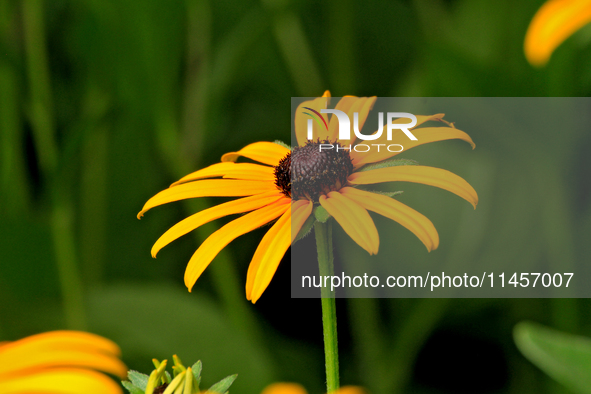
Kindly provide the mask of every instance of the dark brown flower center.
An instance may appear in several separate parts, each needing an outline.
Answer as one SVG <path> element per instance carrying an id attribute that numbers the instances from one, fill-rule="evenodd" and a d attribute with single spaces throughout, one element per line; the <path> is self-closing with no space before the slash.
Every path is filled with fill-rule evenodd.
<path id="1" fill-rule="evenodd" d="M 315 142 L 308 141 L 306 145 L 300 147 L 296 147 L 281 160 L 279 165 L 275 167 L 275 185 L 287 196 L 296 199 L 309 199 L 316 202 L 320 195 L 331 191 L 340 189 L 347 181 L 348 176 L 352 173 L 353 167 L 348 149 L 346 150 L 337 143 L 330 143 L 329 141 Z"/>

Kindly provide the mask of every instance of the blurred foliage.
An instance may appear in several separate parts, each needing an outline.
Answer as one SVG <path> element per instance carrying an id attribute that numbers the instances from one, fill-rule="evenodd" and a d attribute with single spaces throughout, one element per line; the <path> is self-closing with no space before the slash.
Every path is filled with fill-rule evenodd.
<path id="1" fill-rule="evenodd" d="M 514 334 L 515 342 L 522 353 L 531 361 L 559 382 L 578 393 L 591 393 L 591 376 L 588 372 L 591 368 L 591 340 L 585 337 L 567 334 L 541 326 L 542 325 L 526 322 L 522 322 L 515 327 Z"/>
<path id="2" fill-rule="evenodd" d="M 129 367 L 148 372 L 150 359 L 177 353 L 188 360 L 201 359 L 208 367 L 209 384 L 231 373 L 239 373 L 233 392 L 257 393 L 271 381 L 298 381 L 314 392 L 323 392 L 323 362 L 319 300 L 290 299 L 289 261 L 284 261 L 265 295 L 254 307 L 246 301 L 243 290 L 247 267 L 263 229 L 241 237 L 217 257 L 189 295 L 181 282 L 184 268 L 196 245 L 224 221 L 213 222 L 162 251 L 156 261 L 150 257 L 150 246 L 164 230 L 191 212 L 213 203 L 205 199 L 158 208 L 139 221 L 134 217 L 148 198 L 191 170 L 217 161 L 222 154 L 258 140 L 289 140 L 289 96 L 318 96 L 327 88 L 335 95 L 420 96 L 588 96 L 591 92 L 591 56 L 588 29 L 577 33 L 558 49 L 545 69 L 533 69 L 525 60 L 521 48 L 527 24 L 543 1 L 477 0 L 265 1 L 153 0 L 1 0 L 0 5 L 0 293 L 0 339 L 7 340 L 54 328 L 82 328 L 106 335 L 120 344 Z M 588 300 L 501 299 L 338 300 L 342 383 L 365 385 L 373 393 L 556 393 L 562 390 L 520 355 L 512 341 L 512 326 L 525 318 L 573 333 L 591 335 L 590 306 Z M 423 191 L 403 194 L 400 198 L 432 219 L 442 236 L 442 247 L 428 258 L 465 262 L 482 257 L 508 266 L 523 259 L 566 265 L 591 258 L 590 135 L 509 135 L 468 130 L 478 146 L 475 152 L 449 141 L 444 153 L 438 144 L 418 148 L 411 158 L 436 164 L 462 175 L 474 185 L 482 200 L 476 214 L 446 195 Z M 407 246 L 405 257 L 420 263 L 426 252 L 411 235 L 401 231 L 399 242 Z"/>

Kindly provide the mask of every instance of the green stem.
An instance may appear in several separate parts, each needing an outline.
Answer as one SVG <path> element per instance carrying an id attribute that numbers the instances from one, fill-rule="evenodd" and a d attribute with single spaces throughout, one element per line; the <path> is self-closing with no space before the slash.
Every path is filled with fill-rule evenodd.
<path id="1" fill-rule="evenodd" d="M 325 362 L 327 382 L 327 394 L 335 392 L 339 387 L 339 370 L 336 316 L 336 305 L 334 292 L 327 288 L 321 287 L 321 294 L 322 316 L 323 325 L 325 352 Z M 331 221 L 324 223 L 316 222 L 314 225 L 319 268 L 319 273 L 321 277 L 334 275 L 334 271 L 332 245 L 332 232 Z"/>
<path id="2" fill-rule="evenodd" d="M 83 287 L 77 264 L 77 258 L 75 250 L 75 239 L 73 227 L 74 214 L 72 205 L 67 197 L 55 191 L 51 216 L 51 223 L 53 243 L 61 288 L 66 326 L 70 329 L 84 330 L 86 327 L 86 319 L 83 300 Z"/>
<path id="3" fill-rule="evenodd" d="M 85 314 L 83 300 L 83 288 L 78 269 L 75 247 L 76 235 L 74 228 L 74 208 L 68 189 L 67 176 L 59 172 L 58 164 L 59 152 L 55 136 L 55 123 L 52 105 L 52 98 L 44 22 L 43 0 L 27 0 L 22 2 L 22 13 L 27 73 L 30 95 L 29 111 L 37 157 L 43 178 L 52 189 L 51 229 L 55 251 L 55 257 L 60 281 L 66 325 L 71 329 L 85 329 Z"/>

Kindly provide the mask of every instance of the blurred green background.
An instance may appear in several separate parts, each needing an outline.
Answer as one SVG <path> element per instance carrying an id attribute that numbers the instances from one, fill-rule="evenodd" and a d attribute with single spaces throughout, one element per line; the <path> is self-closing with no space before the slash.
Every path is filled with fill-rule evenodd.
<path id="1" fill-rule="evenodd" d="M 148 198 L 188 172 L 216 162 L 222 154 L 259 140 L 290 140 L 289 108 L 291 96 L 318 96 L 327 88 L 336 96 L 588 96 L 591 92 L 591 30 L 583 29 L 561 46 L 544 69 L 533 69 L 525 60 L 521 46 L 527 26 L 542 0 L 354 1 L 126 0 L 0 0 L 0 336 L 0 340 L 10 340 L 41 331 L 66 328 L 91 330 L 117 341 L 130 368 L 149 372 L 151 358 L 170 358 L 175 352 L 187 363 L 203 360 L 205 385 L 237 372 L 239 376 L 231 392 L 256 394 L 271 381 L 302 382 L 311 393 L 323 393 L 324 374 L 319 300 L 290 299 L 289 258 L 285 258 L 266 293 L 254 307 L 243 296 L 247 266 L 264 229 L 238 238 L 217 257 L 189 295 L 182 281 L 185 266 L 199 242 L 225 222 L 217 221 L 165 248 L 154 261 L 150 256 L 151 245 L 163 231 L 190 213 L 217 202 L 211 199 L 172 204 L 150 211 L 141 222 L 134 217 Z M 372 300 L 338 300 L 342 383 L 363 385 L 373 393 L 555 393 L 564 391 L 518 353 L 511 336 L 514 324 L 527 318 L 567 332 L 591 336 L 591 303 L 587 300 L 502 299 Z M 535 135 L 518 136 L 537 143 L 510 148 L 503 130 L 491 136 L 468 130 L 478 146 L 474 152 L 457 141 L 414 149 L 406 157 L 453 170 L 474 185 L 482 201 L 476 214 L 454 199 L 424 188 L 401 199 L 431 218 L 442 236 L 442 248 L 428 255 L 415 240 L 407 258 L 453 260 L 545 261 L 553 267 L 591 260 L 590 135 L 565 135 L 560 144 L 544 143 Z"/>

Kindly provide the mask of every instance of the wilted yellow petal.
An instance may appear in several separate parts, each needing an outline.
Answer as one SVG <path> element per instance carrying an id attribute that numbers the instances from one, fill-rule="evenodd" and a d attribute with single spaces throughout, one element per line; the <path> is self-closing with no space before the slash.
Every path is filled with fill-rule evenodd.
<path id="1" fill-rule="evenodd" d="M 247 214 L 230 222 L 215 232 L 206 239 L 192 256 L 185 271 L 185 283 L 190 291 L 198 278 L 209 264 L 221 250 L 230 242 L 239 236 L 251 231 L 266 224 L 280 216 L 286 211 L 290 209 L 290 199 L 280 199 L 274 203 Z"/>
<path id="2" fill-rule="evenodd" d="M 546 64 L 554 50 L 564 41 L 570 36 L 582 27 L 591 21 L 591 2 L 587 0 L 549 0 L 542 6 L 534 16 L 527 31 L 525 39 L 524 48 L 526 57 L 531 64 L 535 66 L 541 66 Z"/>
<path id="3" fill-rule="evenodd" d="M 171 242 L 204 224 L 216 219 L 229 215 L 247 212 L 263 207 L 276 201 L 282 198 L 289 199 L 277 190 L 227 202 L 204 210 L 192 215 L 178 223 L 165 232 L 155 243 L 151 251 L 152 257 L 156 257 L 158 251 Z"/>
<path id="4" fill-rule="evenodd" d="M 29 375 L 17 375 L 9 379 L 4 379 L 0 380 L 0 391 L 4 394 L 43 394 L 47 393 L 56 394 L 122 394 L 122 391 L 118 384 L 103 374 L 89 370 L 65 368 L 56 368 L 37 372 Z"/>
<path id="5" fill-rule="evenodd" d="M 274 168 L 267 166 L 251 163 L 243 163 L 226 162 L 222 163 L 217 163 L 210 166 L 194 172 L 182 178 L 170 186 L 174 186 L 199 179 L 207 178 L 220 177 L 234 179 L 251 180 L 274 181 Z"/>
<path id="6" fill-rule="evenodd" d="M 437 168 L 425 166 L 397 166 L 353 173 L 347 180 L 354 185 L 401 181 L 408 182 L 419 183 L 437 187 L 451 192 L 463 198 L 472 204 L 475 209 L 478 202 L 478 197 L 476 191 L 465 180 L 449 171 Z"/>
<path id="7" fill-rule="evenodd" d="M 348 235 L 371 255 L 377 254 L 379 247 L 379 236 L 374 223 L 366 209 L 350 199 L 337 192 L 330 192 L 327 196 L 320 196 L 319 201 L 329 214 L 334 217 L 339 224 Z"/>
<path id="8" fill-rule="evenodd" d="M 356 202 L 365 208 L 395 221 L 399 223 L 418 237 L 424 244 L 429 251 L 436 249 L 439 244 L 439 236 L 434 226 L 430 220 L 422 214 L 402 203 L 388 196 L 361 190 L 350 187 L 340 189 L 340 193 Z"/>
<path id="9" fill-rule="evenodd" d="M 138 219 L 142 217 L 145 212 L 154 207 L 171 202 L 190 198 L 205 197 L 231 197 L 248 196 L 277 190 L 275 184 L 267 181 L 232 180 L 218 179 L 212 180 L 202 180 L 174 186 L 160 192 L 147 201 L 141 211 L 137 215 Z"/>
<path id="10" fill-rule="evenodd" d="M 221 159 L 222 162 L 235 162 L 241 155 L 255 161 L 274 166 L 276 166 L 282 158 L 286 156 L 289 150 L 283 146 L 272 142 L 257 142 L 248 145 L 237 152 L 230 152 L 223 155 Z"/>
<path id="11" fill-rule="evenodd" d="M 328 125 L 328 118 L 327 114 L 320 114 L 320 109 L 326 109 L 330 100 L 330 92 L 326 91 L 322 97 L 312 100 L 303 102 L 297 107 L 294 118 L 296 138 L 299 146 L 305 145 L 307 140 L 307 125 L 308 119 L 316 118 L 319 122 L 313 121 L 313 140 L 318 139 L 323 140 L 328 138 L 328 130 L 325 124 Z M 311 108 L 313 111 L 305 108 Z M 310 113 L 312 115 L 307 115 L 306 113 Z"/>
<path id="12" fill-rule="evenodd" d="M 418 140 L 411 140 L 400 130 L 393 131 L 392 141 L 382 141 L 379 143 L 390 144 L 399 144 L 403 146 L 405 151 L 416 146 L 428 143 L 452 139 L 460 139 L 469 143 L 474 150 L 475 145 L 469 135 L 462 131 L 452 127 L 425 127 L 411 130 L 413 134 Z M 383 146 L 379 151 L 375 150 L 365 153 L 361 153 L 352 151 L 351 154 L 354 166 L 358 168 L 365 164 L 377 162 L 384 160 L 399 154 L 399 152 L 390 152 Z"/>

